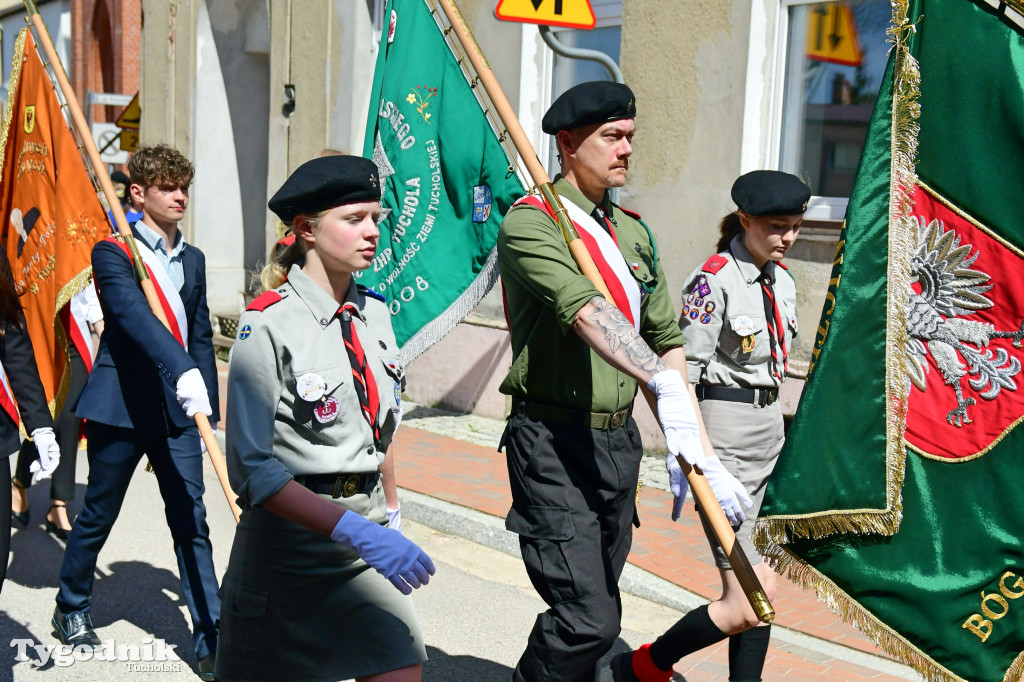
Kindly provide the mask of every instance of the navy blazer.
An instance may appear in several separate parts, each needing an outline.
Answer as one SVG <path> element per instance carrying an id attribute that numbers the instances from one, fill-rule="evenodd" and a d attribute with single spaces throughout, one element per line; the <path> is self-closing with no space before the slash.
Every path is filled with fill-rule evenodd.
<path id="1" fill-rule="evenodd" d="M 24 315 L 20 313 L 21 319 L 20 325 L 4 324 L 3 334 L 0 338 L 0 357 L 12 391 L 16 400 L 21 418 L 29 435 L 37 428 L 53 427 L 53 421 L 51 417 L 44 389 L 41 383 L 31 341 L 25 325 Z M 19 427 L 4 410 L 0 409 L 0 458 L 5 457 L 19 450 L 21 442 Z"/>
<path id="2" fill-rule="evenodd" d="M 104 330 L 100 340 L 98 355 L 76 408 L 77 417 L 121 428 L 144 428 L 164 422 L 181 430 L 194 424 L 177 402 L 175 386 L 177 379 L 187 370 L 198 367 L 208 390 L 213 411 L 211 422 L 219 421 L 218 383 L 210 315 L 207 301 L 204 254 L 194 246 L 186 244 L 182 253 L 184 283 L 180 293 L 188 322 L 189 348 L 187 352 L 151 311 L 126 253 L 115 243 L 105 240 L 95 245 L 92 252 L 93 272 L 104 317 Z"/>

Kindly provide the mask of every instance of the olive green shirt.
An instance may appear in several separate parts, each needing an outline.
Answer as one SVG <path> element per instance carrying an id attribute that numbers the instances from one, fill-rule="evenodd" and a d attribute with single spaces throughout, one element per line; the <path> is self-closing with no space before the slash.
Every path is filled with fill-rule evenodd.
<path id="1" fill-rule="evenodd" d="M 499 230 L 497 250 L 510 327 L 513 365 L 500 387 L 501 393 L 568 408 L 594 412 L 614 412 L 630 405 L 636 394 L 636 382 L 601 359 L 572 329 L 577 313 L 592 297 L 601 295 L 576 266 L 558 226 L 543 210 L 522 204 L 508 211 Z M 657 354 L 683 345 L 663 270 L 655 261 L 653 239 L 641 223 L 610 202 L 606 194 L 601 206 L 613 221 L 616 240 L 628 267 L 639 284 L 654 288 L 648 294 L 642 285 L 640 335 Z M 558 193 L 591 214 L 596 205 L 563 178 L 556 178 L 554 185 Z"/>

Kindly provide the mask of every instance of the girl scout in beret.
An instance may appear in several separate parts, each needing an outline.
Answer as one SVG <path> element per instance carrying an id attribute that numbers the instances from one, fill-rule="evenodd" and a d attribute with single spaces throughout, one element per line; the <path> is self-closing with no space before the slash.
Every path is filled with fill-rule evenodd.
<path id="1" fill-rule="evenodd" d="M 222 613 L 216 672 L 218 680 L 290 679 L 417 681 L 426 653 L 409 593 L 427 582 L 435 569 L 428 555 L 388 524 L 380 470 L 401 415 L 400 398 L 404 377 L 387 307 L 380 296 L 354 282 L 353 274 L 370 266 L 377 247 L 380 191 L 378 170 L 373 162 L 353 155 L 318 158 L 299 166 L 268 204 L 293 231 L 296 241 L 280 252 L 261 274 L 265 290 L 241 317 L 229 368 L 226 437 L 226 453 L 231 482 L 243 506 L 222 588 Z"/>
<path id="2" fill-rule="evenodd" d="M 718 498 L 736 531 L 737 539 L 758 576 L 769 599 L 775 598 L 775 576 L 749 539 L 768 480 L 784 441 L 783 417 L 778 397 L 780 384 L 785 380 L 791 343 L 797 332 L 795 280 L 780 262 L 795 241 L 812 191 L 797 176 L 777 171 L 753 171 L 736 179 L 731 192 L 738 209 L 722 218 L 717 252 L 689 276 L 683 290 L 683 305 L 679 324 L 685 336 L 688 378 L 696 390 L 704 425 L 721 465 L 743 485 L 732 496 Z M 693 610 L 653 643 L 613 661 L 616 681 L 668 682 L 673 664 L 686 655 L 729 637 L 730 680 L 760 681 L 771 627 L 759 623 L 704 515 L 698 510 L 724 584 L 722 597 L 705 608 Z M 686 494 L 686 480 L 673 456 L 666 460 L 675 501 L 671 517 L 677 520 Z M 741 523 L 733 512 L 738 500 L 753 502 Z M 716 493 L 722 489 L 713 483 L 714 466 L 704 470 Z"/>

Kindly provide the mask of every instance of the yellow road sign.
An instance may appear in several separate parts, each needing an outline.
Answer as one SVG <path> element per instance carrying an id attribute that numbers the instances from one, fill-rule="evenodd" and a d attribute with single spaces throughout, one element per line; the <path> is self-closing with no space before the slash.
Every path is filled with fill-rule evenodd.
<path id="1" fill-rule="evenodd" d="M 130 102 L 115 122 L 118 127 L 129 130 L 139 130 L 141 118 L 141 109 L 139 103 L 139 95 L 137 92 Z"/>
<path id="2" fill-rule="evenodd" d="M 806 55 L 808 59 L 850 66 L 859 66 L 863 58 L 863 53 L 853 15 L 848 5 L 844 2 L 829 2 L 815 4 L 809 13 L 806 37 Z"/>
<path id="3" fill-rule="evenodd" d="M 497 19 L 502 20 L 573 28 L 592 29 L 596 23 L 596 17 L 588 0 L 498 0 L 494 12 Z"/>
<path id="4" fill-rule="evenodd" d="M 139 146 L 139 131 L 127 129 L 122 129 L 119 141 L 121 151 L 133 152 L 137 150 Z"/>

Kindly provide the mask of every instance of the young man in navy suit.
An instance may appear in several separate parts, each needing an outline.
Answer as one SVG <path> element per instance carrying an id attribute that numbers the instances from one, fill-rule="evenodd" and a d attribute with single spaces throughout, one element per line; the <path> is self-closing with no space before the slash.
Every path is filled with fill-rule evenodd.
<path id="1" fill-rule="evenodd" d="M 220 604 L 205 509 L 201 439 L 192 416 L 199 411 L 218 421 L 218 388 L 210 316 L 207 302 L 204 254 L 186 242 L 177 227 L 188 205 L 188 191 L 194 172 L 192 164 L 176 150 L 164 145 L 140 148 L 128 161 L 132 196 L 142 207 L 143 218 L 132 225 L 135 240 L 155 285 L 161 292 L 171 331 L 151 312 L 132 268 L 125 243 L 114 237 L 95 245 L 91 258 L 106 325 L 95 364 L 77 405 L 76 415 L 87 420 L 89 475 L 83 506 L 66 545 L 53 621 L 56 635 L 65 645 L 100 645 L 91 623 L 90 600 L 97 557 L 113 526 L 132 476 L 142 456 L 147 455 L 157 477 L 179 567 L 182 590 L 193 624 L 195 651 L 203 679 L 212 679 Z"/>

